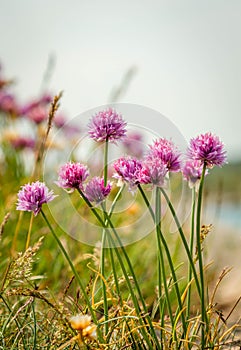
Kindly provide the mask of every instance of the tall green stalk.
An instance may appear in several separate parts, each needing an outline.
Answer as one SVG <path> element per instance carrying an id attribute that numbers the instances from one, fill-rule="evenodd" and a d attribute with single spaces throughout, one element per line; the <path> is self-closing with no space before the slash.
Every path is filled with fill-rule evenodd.
<path id="1" fill-rule="evenodd" d="M 155 196 L 155 224 L 156 228 L 157 248 L 157 254 L 158 282 L 158 288 L 159 306 L 161 325 L 162 329 L 164 329 L 164 309 L 162 304 L 161 306 L 162 294 L 162 281 L 163 283 L 165 295 L 165 300 L 167 303 L 167 307 L 170 319 L 172 326 L 174 324 L 171 305 L 168 289 L 165 268 L 163 253 L 162 245 L 160 235 L 161 237 L 161 208 L 160 195 L 160 191 L 158 187 L 156 187 Z"/>
<path id="2" fill-rule="evenodd" d="M 196 193 L 195 186 L 192 190 L 192 203 L 191 222 L 190 238 L 189 243 L 189 250 L 192 257 L 193 260 L 193 249 L 194 245 L 195 225 L 195 219 L 196 199 Z M 190 263 L 189 261 L 188 276 L 188 285 L 189 285 L 187 293 L 187 304 L 186 315 L 187 321 L 190 317 L 190 313 L 191 297 L 191 292 L 192 286 L 191 282 L 192 278 L 192 268 Z"/>
<path id="3" fill-rule="evenodd" d="M 111 244 L 115 251 L 118 260 L 125 278 L 136 312 L 142 324 L 141 332 L 150 349 L 151 344 L 148 335 L 143 327 L 144 326 L 143 318 L 146 318 L 152 336 L 155 341 L 156 349 L 161 350 L 160 344 L 153 326 L 151 319 L 149 315 L 148 310 L 143 297 L 133 268 L 128 255 L 114 226 L 107 212 L 105 217 L 108 222 L 108 224 L 115 237 L 122 252 L 123 253 L 130 272 L 132 278 L 140 299 L 144 314 L 144 317 L 141 313 L 139 305 L 131 283 L 130 279 L 123 261 L 118 248 L 117 248 L 114 240 L 109 233 L 109 228 L 106 228 L 106 231 L 110 240 Z M 88 199 L 79 188 L 78 191 L 87 205 L 88 205 L 90 209 L 101 225 L 102 227 L 106 227 L 106 224 Z"/>
<path id="4" fill-rule="evenodd" d="M 204 183 L 204 179 L 206 170 L 206 164 L 204 163 L 199 187 L 197 204 L 196 221 L 196 238 L 197 252 L 199 265 L 200 283 L 201 293 L 200 297 L 201 309 L 201 319 L 202 323 L 201 325 L 202 343 L 202 347 L 206 346 L 205 345 L 205 323 L 207 328 L 208 327 L 206 310 L 205 297 L 206 290 L 204 278 L 203 261 L 202 253 L 201 240 L 201 219 L 202 199 Z"/>
<path id="5" fill-rule="evenodd" d="M 44 219 L 59 247 L 67 261 L 77 281 L 85 300 L 88 308 L 91 314 L 92 319 L 95 324 L 98 324 L 97 319 L 92 306 L 90 302 L 89 298 L 83 285 L 79 275 L 76 270 L 69 256 L 61 242 L 57 235 L 53 229 L 48 219 L 42 209 L 41 208 L 41 213 Z M 103 342 L 103 338 L 101 333 L 98 327 L 97 328 L 98 335 L 101 341 Z"/>
<path id="6" fill-rule="evenodd" d="M 106 253 L 107 251 L 105 247 L 106 239 L 106 231 L 104 227 L 103 229 L 102 235 L 101 254 L 101 262 L 100 269 L 102 277 L 101 281 L 102 285 L 102 286 L 104 309 L 105 327 L 105 334 L 109 333 L 108 332 L 108 324 L 109 326 L 108 319 L 108 304 L 106 288 L 106 284 L 105 263 L 105 259 Z M 104 186 L 108 185 L 107 184 L 108 174 L 108 137 L 105 142 L 104 149 Z M 103 211 L 105 214 L 106 208 L 105 203 L 104 203 Z"/>
<path id="7" fill-rule="evenodd" d="M 168 205 L 172 215 L 175 222 L 181 238 L 183 245 L 187 255 L 192 272 L 194 277 L 196 286 L 199 296 L 201 295 L 201 289 L 197 273 L 193 260 L 193 258 L 190 252 L 188 243 L 185 236 L 180 223 L 177 216 L 174 208 L 167 194 L 163 188 L 161 188 L 161 191 Z"/>
<path id="8" fill-rule="evenodd" d="M 185 317 L 183 311 L 183 305 L 181 300 L 181 296 L 178 284 L 178 282 L 170 252 L 166 241 L 163 235 L 161 230 L 160 229 L 159 236 L 160 238 L 166 254 L 168 263 L 170 268 L 173 281 L 174 287 L 176 293 L 178 306 L 181 313 L 181 317 L 184 333 L 185 335 L 187 330 Z M 145 194 L 140 185 L 138 187 L 142 195 L 144 200 L 148 207 L 150 213 L 155 223 L 155 216 L 152 209 L 150 204 Z M 177 309 L 176 315 L 178 315 L 178 311 Z M 162 190 L 161 187 L 160 190 Z"/>

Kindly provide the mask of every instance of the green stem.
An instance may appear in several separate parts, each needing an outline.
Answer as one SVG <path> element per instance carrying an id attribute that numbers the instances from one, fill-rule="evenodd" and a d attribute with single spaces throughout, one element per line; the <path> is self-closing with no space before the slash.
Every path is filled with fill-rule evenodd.
<path id="1" fill-rule="evenodd" d="M 202 174 L 199 187 L 198 196 L 197 206 L 196 221 L 196 236 L 197 252 L 199 265 L 200 281 L 201 293 L 200 297 L 201 307 L 201 317 L 202 323 L 201 327 L 202 333 L 202 346 L 205 346 L 205 321 L 207 322 L 206 308 L 205 301 L 205 284 L 204 280 L 203 259 L 202 255 L 201 238 L 201 219 L 202 199 L 204 183 L 204 179 L 206 170 L 206 164 L 204 163 Z M 209 327 L 208 326 L 206 323 L 206 327 Z"/>
<path id="2" fill-rule="evenodd" d="M 45 221 L 57 243 L 64 256 L 68 262 L 71 269 L 80 287 L 84 297 L 94 323 L 97 324 L 97 319 L 92 306 L 89 299 L 85 289 L 79 276 L 68 254 L 65 249 L 60 240 L 53 229 L 48 219 L 42 209 L 41 208 L 41 213 Z M 103 338 L 101 333 L 98 327 L 97 326 L 98 335 L 101 341 L 103 341 Z"/>
<path id="3" fill-rule="evenodd" d="M 106 237 L 106 232 L 104 227 L 102 237 L 101 262 L 101 274 L 103 278 L 101 279 L 103 295 L 104 309 L 104 315 L 106 323 L 105 324 L 105 330 L 106 334 L 108 333 L 108 329 L 109 325 L 108 320 L 108 303 L 107 299 L 106 286 L 105 281 L 106 283 L 105 264 L 105 257 L 107 250 L 105 247 Z M 105 142 L 104 151 L 104 186 L 108 185 L 107 184 L 108 176 L 108 137 Z M 104 214 L 106 210 L 106 206 L 104 202 L 103 207 L 103 208 Z"/>
<path id="4" fill-rule="evenodd" d="M 108 174 L 108 137 L 105 142 L 104 153 L 104 186 L 108 185 L 107 184 Z"/>
<path id="5" fill-rule="evenodd" d="M 184 315 L 182 311 L 183 309 L 180 292 L 177 279 L 170 252 L 166 241 L 163 235 L 161 230 L 159 228 L 159 236 L 160 238 L 165 251 L 173 280 L 175 290 L 177 298 L 179 309 L 182 313 L 181 312 L 181 316 L 183 327 L 184 332 L 186 335 L 186 323 Z M 154 224 L 155 222 L 155 216 L 148 200 L 145 195 L 145 194 L 140 185 L 139 184 L 138 188 L 141 189 L 141 193 L 145 202 L 147 205 L 151 215 L 154 220 Z M 178 312 L 176 312 L 177 316 Z M 162 190 L 161 187 L 160 190 Z"/>
<path id="6" fill-rule="evenodd" d="M 152 335 L 158 350 L 160 350 L 160 345 L 155 331 L 151 320 L 144 300 L 136 277 L 131 263 L 127 253 L 109 217 L 107 212 L 106 214 L 106 219 L 114 234 L 115 238 L 116 238 L 121 250 L 124 255 L 136 288 L 140 299 L 142 304 L 143 309 L 149 325 Z M 118 249 L 116 246 L 114 241 L 112 237 L 109 233 L 109 230 L 107 229 L 108 236 L 114 249 L 122 270 L 126 281 L 128 286 L 128 288 L 132 298 L 136 312 L 141 322 L 144 326 L 143 322 L 142 317 L 136 296 L 134 292 L 127 272 Z M 107 226 L 91 203 L 79 188 L 78 191 L 87 205 L 88 205 L 90 209 L 103 228 Z M 142 333 L 145 340 L 149 346 L 151 346 L 149 338 L 145 331 L 144 332 L 144 328 Z"/>
<path id="7" fill-rule="evenodd" d="M 121 296 L 119 287 L 118 276 L 116 269 L 116 265 L 114 259 L 114 257 L 112 249 L 109 249 L 110 256 L 111 260 L 111 264 L 113 272 L 116 289 L 120 302 L 121 300 L 121 305 L 123 305 Z M 108 219 L 105 217 L 108 215 L 105 210 L 105 207 L 102 202 L 101 205 L 101 206 L 104 213 L 105 221 L 105 226 L 108 227 Z M 107 236 L 109 247 L 112 247 L 112 244 L 110 240 L 109 235 Z"/>
<path id="8" fill-rule="evenodd" d="M 143 308 L 144 314 L 144 315 L 147 319 L 153 338 L 158 349 L 160 350 L 159 340 L 158 340 L 151 320 L 143 297 L 136 277 L 131 263 L 128 255 L 120 239 L 118 234 L 115 229 L 107 214 L 107 218 L 110 226 L 119 245 L 121 250 L 124 255 L 136 288 Z M 112 237 L 110 234 L 110 239 L 112 243 L 112 245 L 115 251 L 125 277 L 126 282 L 127 282 L 130 293 L 138 316 L 141 322 L 143 323 L 142 318 L 143 316 L 141 315 L 139 305 L 130 282 L 129 277 L 126 270 L 119 252 Z M 150 347 L 150 342 L 148 337 L 147 336 L 147 340 L 145 336 L 145 339 L 149 345 Z"/>
<path id="9" fill-rule="evenodd" d="M 33 300 L 32 304 L 31 304 L 33 316 L 33 320 L 34 324 L 33 329 L 33 348 L 31 349 L 35 350 L 37 346 L 37 324 L 36 320 L 35 307 L 35 300 Z"/>
<path id="10" fill-rule="evenodd" d="M 123 184 L 120 188 L 113 201 L 110 209 L 108 213 L 109 218 L 111 218 L 112 215 L 115 207 L 121 195 L 121 194 L 123 191 L 125 187 L 125 184 Z"/>
<path id="11" fill-rule="evenodd" d="M 191 224 L 191 228 L 189 246 L 189 250 L 192 257 L 192 262 L 193 260 L 193 250 L 194 244 L 195 224 L 195 217 L 196 199 L 196 195 L 195 186 L 192 191 L 192 205 Z M 190 317 L 190 313 L 191 299 L 191 290 L 192 284 L 191 286 L 192 272 L 192 268 L 190 263 L 189 261 L 188 276 L 188 286 L 189 284 L 187 295 L 187 306 L 186 315 L 187 321 Z"/>
<path id="12" fill-rule="evenodd" d="M 160 303 L 162 299 L 162 280 L 163 282 L 165 294 L 165 299 L 163 299 L 167 301 L 167 306 L 170 319 L 172 326 L 174 325 L 172 311 L 169 295 L 166 276 L 165 269 L 164 259 L 162 249 L 162 245 L 160 237 L 161 233 L 161 211 L 160 192 L 158 187 L 156 187 L 155 200 L 155 220 L 156 230 L 157 244 L 158 248 L 157 250 L 157 254 L 158 262 L 157 260 L 158 274 L 158 287 L 159 305 L 161 325 L 161 340 L 163 336 L 164 322 L 164 310 L 163 305 L 160 304 Z"/>
<path id="13" fill-rule="evenodd" d="M 177 216 L 174 208 L 168 196 L 163 188 L 161 188 L 161 191 L 168 205 L 175 222 L 178 230 L 184 247 L 193 273 L 197 289 L 199 296 L 201 295 L 201 290 L 198 277 L 193 260 L 192 256 L 190 252 L 188 243 L 187 242 L 183 231 L 180 223 Z"/>
<path id="14" fill-rule="evenodd" d="M 7 320 L 7 321 L 4 322 L 2 326 L 1 324 L 1 336 L 5 337 L 4 336 L 5 328 L 7 328 L 9 322 L 11 322 L 11 316 L 12 318 L 16 324 L 19 333 L 23 343 L 23 348 L 26 349 L 28 349 L 27 348 L 23 332 L 23 326 L 16 316 L 16 313 L 14 317 L 13 315 L 14 311 L 14 308 L 12 308 L 9 306 L 2 293 L 0 291 L 0 297 L 7 308 L 9 312 L 9 316 Z"/>
<path id="15" fill-rule="evenodd" d="M 109 333 L 108 332 L 108 304 L 106 288 L 105 263 L 105 255 L 106 251 L 105 247 L 106 237 L 106 230 L 104 227 L 102 235 L 101 254 L 101 262 L 100 260 L 101 265 L 100 267 L 102 279 L 101 277 L 102 292 L 103 294 L 104 312 L 104 318 L 106 322 L 105 325 L 105 334 Z"/>

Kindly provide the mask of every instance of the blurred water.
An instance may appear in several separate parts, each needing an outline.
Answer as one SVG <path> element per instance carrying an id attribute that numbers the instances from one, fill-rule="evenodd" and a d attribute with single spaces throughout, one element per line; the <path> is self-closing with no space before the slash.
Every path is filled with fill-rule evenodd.
<path id="1" fill-rule="evenodd" d="M 206 219 L 215 224 L 222 225 L 241 231 L 241 203 L 223 203 L 220 205 L 214 204 L 210 204 L 206 207 L 205 214 L 205 219 Z"/>

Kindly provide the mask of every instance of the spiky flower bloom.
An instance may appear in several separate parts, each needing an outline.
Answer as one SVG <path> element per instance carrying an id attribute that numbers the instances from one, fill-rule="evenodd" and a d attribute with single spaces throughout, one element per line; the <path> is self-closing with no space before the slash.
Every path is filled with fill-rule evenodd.
<path id="1" fill-rule="evenodd" d="M 148 183 L 149 178 L 147 176 L 147 171 L 145 167 L 143 167 L 143 163 L 139 160 L 135 158 L 131 157 L 120 157 L 113 165 L 113 166 L 116 172 L 113 176 L 114 178 L 118 179 L 118 185 L 120 185 L 124 182 L 128 183 L 129 185 L 129 190 L 133 190 L 138 184 L 144 183 Z"/>
<path id="2" fill-rule="evenodd" d="M 206 165 L 209 168 L 213 167 L 214 165 L 221 166 L 226 162 L 226 152 L 223 144 L 217 136 L 209 132 L 208 133 L 202 134 L 190 140 L 190 144 L 188 150 L 188 156 L 192 159 L 201 161 L 201 163 Z"/>
<path id="3" fill-rule="evenodd" d="M 148 150 L 146 158 L 148 159 L 159 158 L 167 168 L 169 172 L 176 172 L 180 171 L 181 166 L 181 162 L 180 158 L 181 154 L 173 142 L 164 138 L 159 138 L 161 139 L 155 140 L 153 145 L 149 145 L 149 150 Z"/>
<path id="4" fill-rule="evenodd" d="M 27 184 L 21 187 L 21 189 L 18 193 L 18 195 L 17 210 L 33 212 L 35 216 L 39 213 L 41 209 L 43 204 L 51 201 L 57 196 L 53 195 L 53 190 L 49 191 L 48 187 L 43 183 L 38 181 L 36 182 L 32 182 L 31 184 Z"/>
<path id="5" fill-rule="evenodd" d="M 142 171 L 143 175 L 145 175 L 145 182 L 143 183 L 149 183 L 155 185 L 153 186 L 163 187 L 165 183 L 165 178 L 168 172 L 168 168 L 167 167 L 160 158 L 153 158 L 145 161 L 144 160 L 143 167 L 144 171 Z"/>
<path id="6" fill-rule="evenodd" d="M 110 141 L 114 142 L 122 138 L 126 135 L 126 123 L 123 119 L 121 115 L 116 112 L 112 107 L 108 109 L 104 110 L 97 113 L 93 116 L 88 125 L 88 130 L 89 136 L 97 142 Z"/>
<path id="7" fill-rule="evenodd" d="M 79 163 L 75 163 L 69 162 L 60 167 L 58 174 L 58 180 L 56 183 L 58 186 L 64 189 L 69 189 L 71 193 L 72 191 L 73 193 L 74 189 L 78 189 L 83 190 L 83 183 L 87 178 L 89 175 L 89 171 L 87 166 L 83 164 Z"/>
<path id="8" fill-rule="evenodd" d="M 102 178 L 95 176 L 97 177 L 93 177 L 87 184 L 85 188 L 85 194 L 89 201 L 98 204 L 105 200 L 105 199 L 109 194 L 111 190 L 111 184 L 109 180 L 106 185 L 105 187 L 104 182 L 104 178 Z"/>
<path id="9" fill-rule="evenodd" d="M 203 165 L 200 160 L 187 160 L 184 165 L 182 169 L 183 177 L 186 181 L 188 181 L 190 188 L 192 188 L 197 185 L 200 181 L 202 175 Z"/>

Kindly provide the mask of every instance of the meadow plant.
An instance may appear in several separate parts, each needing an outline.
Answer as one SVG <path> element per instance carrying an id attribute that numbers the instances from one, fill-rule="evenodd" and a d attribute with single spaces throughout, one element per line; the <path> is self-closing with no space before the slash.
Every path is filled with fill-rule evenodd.
<path id="1" fill-rule="evenodd" d="M 192 138 L 185 154 L 180 151 L 173 141 L 163 137 L 154 140 L 152 144 L 148 145 L 146 153 L 141 152 L 135 157 L 133 150 L 113 161 L 109 160 L 109 147 L 123 143 L 127 153 L 129 145 L 127 138 L 128 123 L 124 120 L 121 114 L 111 107 L 96 113 L 90 119 L 88 125 L 88 137 L 93 141 L 104 146 L 102 169 L 99 173 L 91 173 L 87 164 L 71 159 L 60 165 L 53 182 L 72 197 L 77 210 L 85 210 L 87 220 L 95 220 L 101 234 L 100 252 L 90 256 L 95 258 L 94 268 L 89 262 L 88 269 L 93 273 L 90 282 L 86 283 L 84 270 L 79 268 L 78 261 L 68 249 L 68 244 L 60 238 L 56 223 L 52 223 L 49 215 L 46 211 L 49 201 L 54 203 L 56 196 L 40 178 L 23 185 L 19 190 L 16 209 L 21 212 L 31 212 L 26 248 L 24 253 L 13 254 L 11 262 L 6 270 L 0 292 L 0 296 L 9 316 L 2 328 L 2 334 L 5 334 L 12 315 L 9 298 L 23 296 L 28 298 L 25 303 L 20 304 L 11 322 L 15 323 L 21 348 L 28 349 L 25 333 L 20 331 L 25 318 L 24 310 L 32 310 L 34 326 L 32 347 L 38 349 L 37 310 L 34 300 L 40 300 L 51 309 L 55 319 L 52 324 L 57 333 L 51 345 L 46 342 L 43 348 L 60 349 L 77 348 L 98 349 L 218 349 L 226 343 L 234 328 L 227 329 L 226 320 L 215 311 L 214 299 L 217 288 L 227 272 L 223 271 L 211 296 L 207 278 L 207 268 L 204 263 L 204 240 L 211 227 L 202 224 L 203 195 L 205 178 L 214 166 L 223 166 L 226 162 L 226 152 L 223 144 L 217 136 L 209 132 Z M 35 286 L 32 273 L 35 256 L 41 248 L 42 238 L 31 248 L 30 244 L 35 221 L 41 216 L 63 255 L 73 276 L 64 292 L 62 302 L 56 303 Z M 155 236 L 155 264 L 150 265 L 151 277 L 156 288 L 149 292 L 151 302 L 145 296 L 140 268 L 133 259 L 131 248 L 125 245 L 118 229 L 118 225 L 128 219 L 128 211 L 118 214 L 114 209 L 129 196 L 137 202 L 139 207 L 150 215 Z M 43 158 L 47 138 L 58 108 L 58 97 L 47 115 L 45 108 L 50 101 L 48 93 L 20 108 L 12 97 L 5 92 L 5 84 L 1 83 L 3 91 L 0 95 L 0 109 L 6 113 L 24 116 L 39 129 L 40 124 L 47 123 L 46 134 L 36 159 Z M 184 229 L 170 195 L 170 183 L 175 180 L 175 176 L 180 176 L 189 183 L 192 199 L 189 229 Z M 184 264 L 178 265 L 173 254 L 173 247 L 170 243 L 169 226 L 165 223 L 164 204 L 175 223 Z M 64 307 L 63 301 L 71 287 L 74 278 L 78 289 L 76 299 L 71 297 L 68 307 Z M 16 242 L 22 219 L 20 215 L 14 238 Z M 59 127 L 64 125 L 61 118 L 55 125 Z M 138 252 L 139 266 L 143 252 Z M 40 173 L 41 162 L 35 175 Z M 2 233 L 7 220 L 1 226 Z M 17 341 L 12 341 L 12 349 Z M 21 274 L 18 269 L 25 270 Z"/>
<path id="2" fill-rule="evenodd" d="M 117 197 L 122 192 L 126 184 L 132 193 L 138 190 L 152 217 L 156 232 L 157 252 L 157 283 L 158 297 L 156 301 L 156 311 L 150 316 L 147 305 L 142 294 L 141 287 L 129 257 L 118 233 L 112 215 L 117 198 L 114 198 L 111 209 L 107 210 L 105 200 L 110 195 L 112 186 L 108 177 L 108 143 L 120 141 L 125 135 L 127 124 L 119 114 L 112 109 L 108 109 L 94 115 L 88 125 L 89 136 L 95 141 L 105 144 L 103 163 L 103 176 L 94 176 L 87 180 L 90 175 L 87 165 L 76 162 L 69 162 L 61 166 L 59 170 L 57 185 L 63 189 L 76 190 L 102 227 L 102 249 L 100 267 L 100 272 L 102 287 L 104 321 L 99 322 L 77 271 L 67 252 L 55 233 L 42 209 L 42 204 L 54 199 L 53 192 L 49 192 L 45 185 L 39 182 L 25 185 L 19 193 L 18 210 L 32 211 L 36 215 L 41 212 L 78 281 L 91 316 L 75 316 L 70 320 L 72 327 L 76 329 L 76 322 L 82 324 L 82 317 L 87 317 L 89 324 L 92 318 L 97 327 L 96 341 L 106 342 L 111 331 L 109 325 L 114 321 L 109 317 L 111 306 L 107 290 L 107 275 L 105 265 L 106 260 L 109 256 L 111 264 L 111 271 L 118 296 L 123 306 L 123 298 L 120 287 L 120 273 L 116 266 L 117 259 L 131 298 L 135 316 L 140 322 L 140 335 L 143 339 L 141 347 L 162 349 L 165 345 L 167 329 L 171 329 L 170 346 L 191 348 L 193 340 L 200 336 L 200 347 L 214 346 L 209 333 L 208 298 L 206 294 L 207 287 L 205 279 L 201 243 L 201 212 L 204 177 L 207 169 L 216 165 L 220 166 L 225 163 L 226 157 L 223 145 L 216 136 L 209 133 L 197 137 L 191 140 L 187 153 L 187 160 L 182 167 L 181 153 L 172 141 L 162 138 L 156 140 L 150 145 L 143 159 L 139 159 L 129 156 L 118 158 L 113 165 L 114 171 L 113 178 L 117 180 L 117 184 L 120 188 Z M 167 193 L 170 172 L 183 172 L 183 178 L 193 185 L 199 182 L 198 192 L 197 209 L 193 214 L 192 231 L 189 245 Z M 183 287 L 179 280 L 176 268 L 166 236 L 163 231 L 161 204 L 163 195 L 175 220 L 189 261 L 189 270 L 187 284 Z M 190 320 L 192 316 L 190 312 L 191 288 L 196 290 L 199 297 L 201 317 L 199 331 L 195 334 L 190 334 Z M 146 195 L 144 188 L 149 185 L 150 190 L 155 192 L 155 204 L 153 209 Z M 198 268 L 195 263 L 193 248 L 195 231 L 196 239 Z M 173 292 L 175 294 L 176 306 L 173 310 Z M 102 213 L 97 209 L 96 205 L 101 205 Z M 84 342 L 82 325 L 81 327 L 81 337 Z M 167 276 L 167 266 L 169 267 L 170 277 Z M 101 334 L 101 326 L 105 327 Z M 105 247 L 108 240 L 109 248 Z"/>

